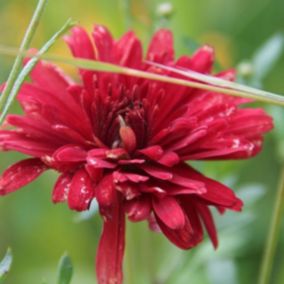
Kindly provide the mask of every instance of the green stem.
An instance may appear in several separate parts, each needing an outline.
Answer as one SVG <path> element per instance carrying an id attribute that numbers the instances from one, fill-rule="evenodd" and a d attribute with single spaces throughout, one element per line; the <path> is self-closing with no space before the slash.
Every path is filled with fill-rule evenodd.
<path id="1" fill-rule="evenodd" d="M 283 212 L 284 196 L 284 167 L 283 167 L 280 180 L 277 194 L 275 202 L 274 209 L 271 221 L 270 229 L 268 235 L 267 241 L 263 258 L 261 269 L 260 271 L 259 284 L 266 284 L 270 283 L 270 278 L 272 270 L 275 253 L 280 233 L 281 221 L 281 216 Z"/>
<path id="2" fill-rule="evenodd" d="M 54 34 L 51 38 L 32 58 L 25 66 L 20 73 L 16 79 L 8 97 L 3 107 L 3 109 L 1 113 L 0 114 L 0 126 L 4 120 L 7 113 L 22 85 L 26 78 L 39 60 L 42 55 L 47 52 L 50 48 L 56 41 L 59 38 L 64 34 L 72 27 L 73 27 L 75 23 L 72 19 L 68 19 L 66 23 L 62 26 L 60 30 Z"/>
<path id="3" fill-rule="evenodd" d="M 21 68 L 24 55 L 23 53 L 28 49 L 33 38 L 39 23 L 39 21 L 44 9 L 47 2 L 47 0 L 39 0 L 36 8 L 33 15 L 28 27 L 25 33 L 24 37 L 20 46 L 19 52 L 15 60 L 7 81 L 5 88 L 0 98 L 0 109 L 1 111 L 4 106 L 6 101 L 7 100 L 12 89 L 15 81 L 16 80 Z"/>

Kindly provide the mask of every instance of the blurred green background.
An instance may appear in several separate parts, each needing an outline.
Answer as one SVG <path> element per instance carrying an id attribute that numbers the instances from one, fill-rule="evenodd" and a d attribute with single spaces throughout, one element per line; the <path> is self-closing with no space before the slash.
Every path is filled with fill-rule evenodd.
<path id="1" fill-rule="evenodd" d="M 276 118 L 276 127 L 273 133 L 268 135 L 262 153 L 257 157 L 248 161 L 218 162 L 207 162 L 195 163 L 204 173 L 232 186 L 245 202 L 243 213 L 228 214 L 224 217 L 216 217 L 219 230 L 220 245 L 216 253 L 211 247 L 207 238 L 203 244 L 197 248 L 186 252 L 180 251 L 167 242 L 163 236 L 150 232 L 145 224 L 128 224 L 128 244 L 125 267 L 126 279 L 130 284 L 240 284 L 256 283 L 261 259 L 267 234 L 281 166 L 284 162 L 284 132 L 281 121 L 283 111 L 276 107 L 264 106 Z M 207 43 L 215 47 L 218 63 L 223 68 L 235 67 L 245 60 L 251 60 L 261 45 L 278 33 L 276 40 L 261 53 L 261 58 L 257 58 L 259 67 L 271 53 L 275 53 L 274 62 L 268 69 L 265 78 L 254 78 L 255 71 L 241 78 L 243 81 L 277 93 L 284 93 L 284 54 L 283 50 L 284 16 L 284 0 L 179 0 L 167 1 L 173 5 L 173 13 L 169 19 L 162 19 L 156 11 L 160 1 L 144 0 L 121 1 L 117 0 L 70 0 L 68 1 L 50 1 L 42 18 L 33 46 L 39 47 L 62 25 L 66 18 L 72 17 L 91 30 L 94 23 L 105 24 L 117 38 L 125 32 L 129 24 L 146 45 L 152 33 L 157 27 L 166 26 L 173 30 L 177 55 L 190 53 L 196 44 Z M 50 198 L 53 183 L 56 177 L 55 173 L 49 172 L 31 185 L 7 197 L 0 199 L 0 259 L 10 245 L 14 254 L 13 266 L 5 284 L 37 284 L 46 278 L 46 283 L 55 283 L 57 262 L 64 251 L 68 251 L 74 263 L 75 271 L 72 283 L 77 284 L 95 283 L 94 259 L 101 228 L 101 219 L 96 215 L 91 219 L 81 222 L 74 221 L 79 215 L 68 210 L 66 205 L 53 205 Z M 36 4 L 36 0 L 0 0 L 0 44 L 18 46 Z M 284 284 L 284 231 L 277 249 L 271 283 Z M 0 55 L 0 82 L 5 81 L 12 63 L 12 58 Z M 20 159 L 22 155 L 11 153 L 0 153 L 0 167 L 1 171 L 13 162 Z M 53 53 L 63 54 L 67 52 L 64 42 L 60 41 L 52 49 Z M 124 8 L 126 2 L 130 3 L 128 11 Z M 73 72 L 73 68 L 65 67 L 68 72 Z M 20 111 L 16 105 L 12 112 Z"/>

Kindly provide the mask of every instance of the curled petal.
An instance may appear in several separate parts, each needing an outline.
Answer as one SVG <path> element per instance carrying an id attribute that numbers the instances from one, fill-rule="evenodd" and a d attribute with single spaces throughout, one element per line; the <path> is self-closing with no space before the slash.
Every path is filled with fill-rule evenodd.
<path id="1" fill-rule="evenodd" d="M 112 175 L 105 175 L 107 176 L 103 177 L 96 187 L 96 197 L 100 207 L 101 214 L 105 215 L 103 216 L 108 216 L 109 212 L 111 209 L 115 201 L 116 195 L 117 194 L 114 186 L 113 179 Z"/>
<path id="2" fill-rule="evenodd" d="M 64 173 L 58 178 L 53 190 L 52 197 L 52 201 L 55 203 L 63 202 L 67 200 L 69 192 L 72 179 L 72 175 L 68 173 Z"/>
<path id="3" fill-rule="evenodd" d="M 128 216 L 129 220 L 134 221 L 132 222 L 137 222 L 145 220 L 149 218 L 151 210 L 151 203 L 149 199 L 150 198 L 143 197 L 145 198 L 138 198 L 130 201 L 126 203 L 125 208 L 125 210 Z"/>
<path id="4" fill-rule="evenodd" d="M 83 169 L 81 169 L 76 172 L 73 177 L 70 186 L 70 188 L 68 196 L 68 204 L 70 208 L 78 211 L 82 211 L 88 209 L 93 198 L 94 198 L 95 194 L 93 186 L 89 176 L 87 172 Z"/>
<path id="5" fill-rule="evenodd" d="M 164 235 L 173 243 L 177 246 L 182 249 L 189 249 L 195 246 L 200 242 L 201 242 L 203 237 L 202 230 L 201 226 L 196 228 L 197 227 L 193 227 L 189 220 L 187 216 L 185 218 L 185 224 L 183 228 L 174 230 L 165 225 L 157 216 L 157 222 Z"/>
<path id="6" fill-rule="evenodd" d="M 85 150 L 78 146 L 74 145 L 67 145 L 60 148 L 53 154 L 53 158 L 58 161 L 77 162 L 85 161 L 87 154 Z"/>
<path id="7" fill-rule="evenodd" d="M 154 198 L 153 201 L 153 206 L 155 213 L 163 223 L 171 229 L 175 230 L 180 229 L 182 229 L 185 225 L 185 216 L 183 211 L 179 204 L 174 197 L 165 197 L 163 198 Z"/>
<path id="8" fill-rule="evenodd" d="M 23 160 L 13 165 L 6 169 L 0 178 L 0 195 L 5 195 L 15 191 L 28 184 L 31 182 L 44 172 L 48 167 L 39 159 L 34 159 L 29 159 Z"/>

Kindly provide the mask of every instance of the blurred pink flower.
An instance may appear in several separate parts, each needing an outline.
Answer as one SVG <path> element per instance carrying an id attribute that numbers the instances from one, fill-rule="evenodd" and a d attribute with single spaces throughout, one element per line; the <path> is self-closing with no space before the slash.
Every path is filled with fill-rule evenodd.
<path id="1" fill-rule="evenodd" d="M 17 97 L 24 111 L 24 115 L 9 115 L 6 122 L 15 129 L 0 130 L 0 146 L 4 151 L 11 150 L 20 152 L 33 157 L 13 165 L 4 172 L 0 179 L 0 195 L 6 195 L 28 184 L 48 169 L 55 169 L 60 175 L 54 187 L 52 199 L 55 203 L 67 201 L 70 208 L 78 211 L 87 210 L 92 200 L 96 197 L 104 222 L 103 231 L 98 249 L 96 265 L 98 284 L 118 284 L 122 282 L 122 263 L 124 251 L 125 215 L 133 222 L 148 220 L 151 228 L 161 230 L 168 239 L 182 249 L 192 248 L 202 241 L 204 225 L 214 246 L 218 244 L 216 229 L 209 207 L 216 207 L 221 214 L 227 209 L 238 211 L 242 209 L 242 203 L 228 187 L 202 175 L 185 162 L 193 160 L 217 160 L 250 158 L 261 150 L 263 134 L 272 128 L 272 120 L 262 109 L 242 108 L 248 100 L 202 90 L 110 73 L 80 70 L 81 81 L 76 83 L 62 73 L 56 66 L 40 61 L 32 72 L 31 77 L 32 82 L 24 85 Z M 141 41 L 130 31 L 118 40 L 114 40 L 108 30 L 101 26 L 95 26 L 91 39 L 83 28 L 75 27 L 66 41 L 75 57 L 108 62 L 169 76 L 178 76 L 146 64 L 143 58 Z M 182 56 L 175 62 L 172 33 L 167 30 L 159 30 L 153 37 L 146 55 L 147 60 L 174 67 L 183 67 L 207 74 L 211 73 L 214 57 L 212 48 L 205 46 L 198 49 L 193 56 Z M 215 76 L 230 80 L 234 80 L 234 71 L 230 70 Z"/>

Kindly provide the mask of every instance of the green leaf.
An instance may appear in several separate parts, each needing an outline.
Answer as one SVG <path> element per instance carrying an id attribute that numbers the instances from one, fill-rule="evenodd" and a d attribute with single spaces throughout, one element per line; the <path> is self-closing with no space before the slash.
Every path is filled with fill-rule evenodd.
<path id="1" fill-rule="evenodd" d="M 71 283 L 71 281 L 73 273 L 73 265 L 71 259 L 68 254 L 64 254 L 61 258 L 59 263 L 58 270 L 58 275 L 57 284 L 67 284 Z"/>
<path id="2" fill-rule="evenodd" d="M 15 98 L 26 78 L 39 60 L 41 56 L 49 50 L 56 41 L 59 38 L 65 33 L 72 27 L 73 27 L 75 23 L 72 19 L 68 19 L 67 21 L 58 32 L 55 33 L 51 38 L 38 52 L 24 67 L 15 81 L 12 89 L 3 107 L 3 109 L 0 116 L 0 125 L 4 120 L 4 119 L 8 112 Z"/>
<path id="3" fill-rule="evenodd" d="M 13 258 L 11 249 L 9 248 L 6 253 L 3 259 L 0 263 L 0 282 L 1 284 L 5 276 L 10 270 L 12 263 Z"/>
<path id="4" fill-rule="evenodd" d="M 259 80 L 263 80 L 271 70 L 279 58 L 283 51 L 284 43 L 284 38 L 283 34 L 276 34 L 273 36 L 266 42 L 257 51 L 253 57 L 252 62 L 254 77 L 255 78 Z"/>

